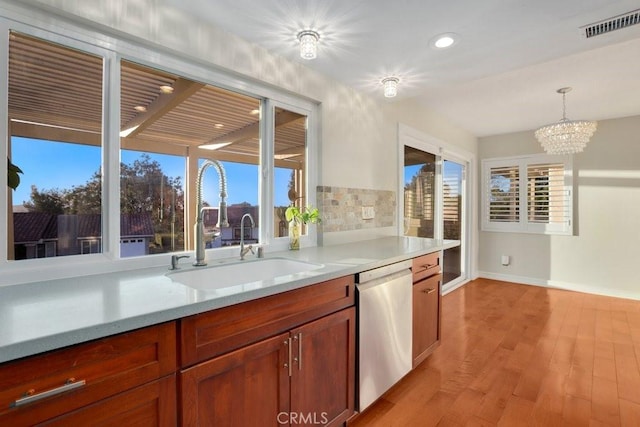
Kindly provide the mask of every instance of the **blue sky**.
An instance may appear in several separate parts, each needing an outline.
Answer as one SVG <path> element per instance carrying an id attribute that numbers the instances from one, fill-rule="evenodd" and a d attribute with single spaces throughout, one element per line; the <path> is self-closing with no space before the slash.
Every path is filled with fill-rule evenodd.
<path id="1" fill-rule="evenodd" d="M 101 166 L 101 151 L 99 147 L 76 144 L 12 137 L 12 162 L 22 168 L 21 185 L 14 191 L 13 200 L 14 206 L 30 199 L 31 185 L 36 185 L 39 190 L 57 189 L 66 189 L 86 183 Z M 258 205 L 258 167 L 254 165 L 222 162 L 227 176 L 227 205 L 245 202 Z M 185 159 L 178 156 L 165 155 L 148 153 L 151 159 L 159 162 L 165 175 L 174 178 L 180 176 L 184 185 Z M 276 206 L 288 205 L 287 186 L 291 170 L 276 169 L 275 174 L 276 190 L 275 201 Z M 207 169 L 204 188 L 204 199 L 212 205 L 217 205 L 219 189 L 217 173 Z M 139 152 L 122 150 L 121 155 L 122 163 L 131 164 L 143 154 Z"/>

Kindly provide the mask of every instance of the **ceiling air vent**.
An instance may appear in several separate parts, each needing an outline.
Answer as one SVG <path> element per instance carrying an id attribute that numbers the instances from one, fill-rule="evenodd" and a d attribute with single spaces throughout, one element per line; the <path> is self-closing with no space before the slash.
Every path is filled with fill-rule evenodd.
<path id="1" fill-rule="evenodd" d="M 614 17 L 585 26 L 584 25 L 586 39 L 596 36 L 627 27 L 640 23 L 640 9 Z"/>

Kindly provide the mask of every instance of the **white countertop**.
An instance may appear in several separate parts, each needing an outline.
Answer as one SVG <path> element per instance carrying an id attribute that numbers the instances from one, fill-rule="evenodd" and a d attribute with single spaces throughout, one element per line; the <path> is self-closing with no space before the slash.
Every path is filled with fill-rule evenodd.
<path id="1" fill-rule="evenodd" d="M 298 251 L 289 251 L 265 254 L 265 258 L 285 258 L 321 264 L 322 267 L 312 270 L 215 290 L 193 289 L 171 278 L 166 267 L 160 267 L 0 287 L 0 363 L 58 348 L 176 319 L 262 297 L 272 295 L 327 280 L 364 271 L 458 245 L 459 241 L 441 241 L 430 239 L 403 237 L 387 237 L 378 239 L 331 246 L 304 248 Z M 215 266 L 239 262 L 252 262 L 249 258 L 245 261 L 236 259 L 208 260 L 212 280 L 215 280 Z M 189 265 L 180 264 L 183 271 L 196 268 Z"/>

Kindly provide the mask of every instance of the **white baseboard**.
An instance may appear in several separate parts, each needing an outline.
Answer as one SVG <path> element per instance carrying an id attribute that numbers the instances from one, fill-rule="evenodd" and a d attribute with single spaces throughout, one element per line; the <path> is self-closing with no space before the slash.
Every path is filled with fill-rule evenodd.
<path id="1" fill-rule="evenodd" d="M 595 286 L 582 285 L 574 283 L 551 280 L 522 276 L 510 275 L 481 271 L 478 271 L 478 277 L 487 279 L 511 282 L 521 284 L 538 286 L 586 293 L 600 295 L 631 299 L 640 300 L 640 292 L 632 292 L 621 290 Z"/>

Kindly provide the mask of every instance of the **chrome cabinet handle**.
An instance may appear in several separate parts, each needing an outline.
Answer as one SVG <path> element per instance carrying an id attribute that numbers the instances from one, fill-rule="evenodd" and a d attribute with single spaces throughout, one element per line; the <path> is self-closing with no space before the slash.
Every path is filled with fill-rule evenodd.
<path id="1" fill-rule="evenodd" d="M 288 348 L 288 362 L 285 362 L 284 367 L 289 369 L 288 370 L 288 374 L 291 378 L 292 374 L 292 362 L 291 364 L 292 358 L 292 351 L 291 338 L 289 337 L 284 343 Z"/>
<path id="2" fill-rule="evenodd" d="M 301 332 L 294 336 L 294 340 L 298 340 L 298 357 L 294 359 L 298 364 L 298 369 L 301 370 L 302 368 L 302 334 Z"/>
<path id="3" fill-rule="evenodd" d="M 421 266 L 425 269 L 427 269 L 433 268 L 439 265 L 437 264 L 425 264 Z"/>
<path id="4" fill-rule="evenodd" d="M 35 394 L 33 390 L 30 390 L 26 392 L 24 397 L 15 400 L 9 407 L 17 407 L 31 403 L 33 403 L 48 397 L 54 396 L 72 390 L 82 387 L 87 384 L 85 380 L 76 381 L 73 377 L 66 380 L 65 384 L 59 387 L 39 393 Z"/>
<path id="5" fill-rule="evenodd" d="M 422 292 L 426 294 L 430 294 L 434 292 L 435 290 L 435 288 L 429 288 L 425 290 L 422 290 Z"/>

